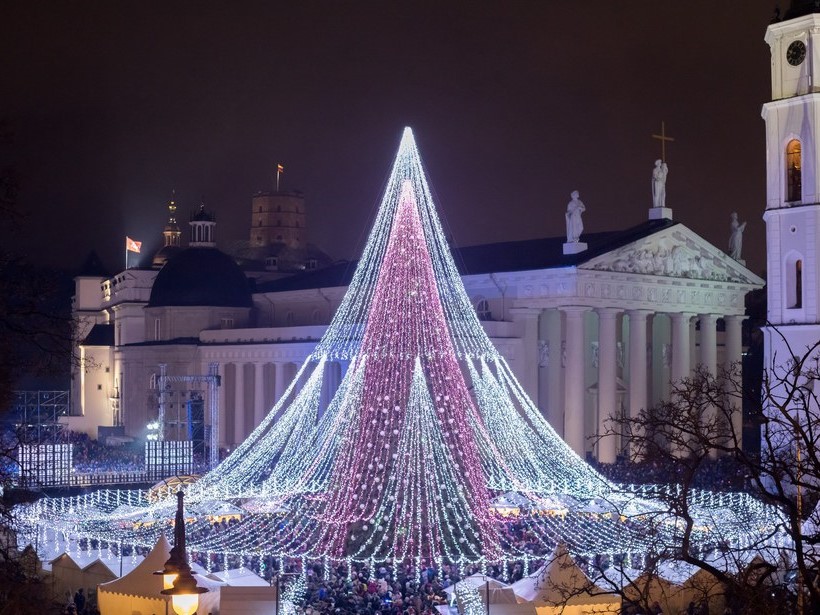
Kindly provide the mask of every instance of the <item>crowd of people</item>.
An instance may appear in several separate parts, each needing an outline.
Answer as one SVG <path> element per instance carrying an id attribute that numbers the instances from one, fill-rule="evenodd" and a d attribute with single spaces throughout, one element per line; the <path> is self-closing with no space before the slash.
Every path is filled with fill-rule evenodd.
<path id="1" fill-rule="evenodd" d="M 678 463 L 671 463 L 667 460 L 647 460 L 638 463 L 622 459 L 613 464 L 593 464 L 599 472 L 612 481 L 625 484 L 674 484 L 683 482 L 684 478 L 692 477 L 691 485 L 696 488 L 714 491 L 742 491 L 748 489 L 748 469 L 729 455 L 713 459 L 707 458 L 699 461 L 696 468 L 685 459 Z"/>
<path id="2" fill-rule="evenodd" d="M 525 562 L 512 562 L 503 569 L 494 566 L 482 571 L 478 566 L 458 567 L 444 563 L 439 566 L 423 565 L 421 570 L 409 563 L 368 565 L 356 563 L 325 568 L 320 564 L 313 564 L 302 570 L 302 564 L 263 556 L 247 559 L 232 555 L 192 553 L 191 560 L 209 571 L 246 566 L 270 582 L 289 585 L 297 575 L 305 580 L 306 592 L 297 611 L 304 615 L 347 613 L 359 615 L 433 615 L 437 607 L 450 602 L 453 586 L 464 578 L 479 571 L 506 584 L 519 580 L 544 562 L 536 560 L 545 550 L 545 545 L 526 525 L 511 520 L 500 525 L 503 540 L 524 552 L 534 554 L 525 571 Z M 129 446 L 113 447 L 103 445 L 82 434 L 68 434 L 74 446 L 76 471 L 128 472 L 141 469 L 143 462 L 141 449 Z M 635 463 L 622 460 L 614 464 L 597 464 L 597 469 L 610 480 L 620 483 L 677 483 L 690 468 L 686 466 L 650 461 Z M 697 469 L 694 484 L 700 488 L 719 491 L 737 491 L 745 488 L 746 476 L 742 467 L 729 457 L 703 461 Z M 241 521 L 226 519 L 209 523 L 196 523 L 189 528 L 189 541 L 195 544 L 215 533 L 225 532 Z M 125 547 L 123 555 L 144 555 L 147 549 Z M 79 596 L 81 604 L 86 597 Z M 74 605 L 77 613 L 83 612 Z"/>
<path id="3" fill-rule="evenodd" d="M 86 433 L 66 432 L 64 436 L 66 442 L 73 444 L 73 466 L 76 472 L 83 473 L 98 472 L 102 473 L 125 472 L 138 472 L 144 470 L 144 453 L 139 443 L 124 444 L 117 446 L 107 446 L 99 441 L 91 439 Z"/>

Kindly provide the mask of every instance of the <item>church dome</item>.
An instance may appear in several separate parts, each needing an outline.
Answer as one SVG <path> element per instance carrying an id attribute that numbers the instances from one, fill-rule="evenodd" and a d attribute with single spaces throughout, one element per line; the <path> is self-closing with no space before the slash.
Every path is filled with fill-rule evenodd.
<path id="1" fill-rule="evenodd" d="M 183 250 L 169 259 L 159 272 L 153 285 L 148 307 L 185 306 L 252 307 L 251 289 L 248 280 L 240 268 L 229 256 L 214 248 L 204 247 L 192 247 Z"/>
<path id="2" fill-rule="evenodd" d="M 152 269 L 159 269 L 165 265 L 170 259 L 185 249 L 183 247 L 176 245 L 166 245 L 156 252 L 152 260 Z"/>

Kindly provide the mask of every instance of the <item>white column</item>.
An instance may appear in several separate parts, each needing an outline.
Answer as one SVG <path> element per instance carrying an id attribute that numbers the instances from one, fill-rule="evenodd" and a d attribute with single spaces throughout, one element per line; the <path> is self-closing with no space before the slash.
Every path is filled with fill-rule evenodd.
<path id="1" fill-rule="evenodd" d="M 716 326 L 717 317 L 712 314 L 699 314 L 700 328 L 700 343 L 699 364 L 712 375 L 716 375 L 717 371 L 716 359 L 717 355 Z M 716 407 L 711 404 L 704 408 L 702 418 L 703 424 L 709 425 L 714 421 L 717 411 Z M 717 449 L 710 449 L 710 457 L 717 458 Z"/>
<path id="2" fill-rule="evenodd" d="M 642 409 L 646 409 L 648 404 L 647 357 L 647 317 L 651 312 L 647 310 L 631 310 L 627 312 L 629 319 L 629 382 L 628 387 L 629 409 L 629 416 L 634 421 L 638 418 Z M 638 453 L 634 449 L 631 453 Z"/>
<path id="3" fill-rule="evenodd" d="M 700 344 L 699 363 L 714 376 L 717 372 L 717 351 L 716 326 L 717 316 L 713 314 L 702 314 L 699 316 L 700 324 Z"/>
<path id="4" fill-rule="evenodd" d="M 616 327 L 619 310 L 611 308 L 602 308 L 597 310 L 599 322 L 598 337 L 599 345 L 598 368 L 598 461 L 602 463 L 614 463 L 616 459 L 618 439 L 616 435 L 603 435 L 617 427 L 611 421 L 617 414 L 616 361 L 617 331 Z"/>
<path id="5" fill-rule="evenodd" d="M 219 367 L 220 379 L 220 385 L 218 389 L 219 401 L 219 406 L 218 410 L 219 414 L 219 426 L 218 441 L 220 446 L 226 446 L 229 442 L 227 426 L 227 395 L 226 393 L 227 389 L 226 372 L 227 364 L 221 362 Z"/>
<path id="6" fill-rule="evenodd" d="M 539 350 L 538 345 L 540 308 L 525 308 L 510 308 L 513 321 L 519 323 L 522 342 L 522 353 L 521 360 L 515 362 L 517 378 L 529 396 L 537 406 L 539 399 L 538 388 Z"/>
<path id="7" fill-rule="evenodd" d="M 233 438 L 234 444 L 239 444 L 244 440 L 245 434 L 245 417 L 244 370 L 245 364 L 237 362 L 235 365 L 235 390 L 234 419 L 234 436 Z"/>
<path id="8" fill-rule="evenodd" d="M 555 309 L 545 311 L 541 321 L 545 323 L 546 335 L 546 341 L 549 345 L 548 365 L 546 369 L 546 402 L 547 417 L 552 426 L 561 437 L 565 436 L 564 417 L 564 405 L 562 351 L 561 345 L 562 339 L 562 320 L 560 311 Z M 542 390 L 542 399 L 545 394 Z"/>
<path id="9" fill-rule="evenodd" d="M 253 428 L 256 428 L 263 420 L 267 409 L 264 406 L 264 370 L 265 362 L 260 362 L 255 364 L 254 379 L 254 423 Z"/>
<path id="10" fill-rule="evenodd" d="M 275 378 L 274 403 L 278 403 L 280 399 L 284 394 L 286 389 L 285 376 L 285 363 L 281 362 L 275 362 Z"/>
<path id="11" fill-rule="evenodd" d="M 585 418 L 584 414 L 585 378 L 584 349 L 584 314 L 591 308 L 578 306 L 560 308 L 565 313 L 566 323 L 566 351 L 564 421 L 565 428 L 564 438 L 567 443 L 579 456 L 584 457 L 586 445 L 585 438 Z"/>
<path id="12" fill-rule="evenodd" d="M 672 358 L 671 377 L 672 387 L 679 386 L 682 380 L 690 376 L 691 362 L 690 331 L 690 323 L 693 313 L 670 313 L 672 328 L 671 336 L 672 340 Z M 680 456 L 684 454 L 683 444 L 671 443 L 673 455 Z"/>
<path id="13" fill-rule="evenodd" d="M 672 355 L 671 378 L 673 385 L 677 385 L 681 380 L 690 376 L 690 333 L 689 324 L 693 315 L 692 313 L 672 313 L 670 316 L 672 324 Z"/>
<path id="14" fill-rule="evenodd" d="M 742 362 L 742 323 L 746 316 L 724 316 L 725 328 L 725 367 L 728 371 L 735 364 Z M 740 444 L 742 444 L 743 422 L 742 407 L 738 399 L 729 399 L 733 406 L 732 413 L 732 425 L 733 431 Z M 742 377 L 742 369 L 738 369 L 737 372 L 738 377 Z"/>

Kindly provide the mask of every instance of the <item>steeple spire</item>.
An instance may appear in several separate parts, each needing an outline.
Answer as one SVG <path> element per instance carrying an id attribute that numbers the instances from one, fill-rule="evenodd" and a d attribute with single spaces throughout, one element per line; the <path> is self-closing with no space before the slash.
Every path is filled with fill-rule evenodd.
<path id="1" fill-rule="evenodd" d="M 175 190 L 172 190 L 172 194 L 168 204 L 169 217 L 163 232 L 164 240 L 164 246 L 172 246 L 176 247 L 180 246 L 181 231 L 177 223 L 176 214 L 177 206 L 175 200 Z"/>

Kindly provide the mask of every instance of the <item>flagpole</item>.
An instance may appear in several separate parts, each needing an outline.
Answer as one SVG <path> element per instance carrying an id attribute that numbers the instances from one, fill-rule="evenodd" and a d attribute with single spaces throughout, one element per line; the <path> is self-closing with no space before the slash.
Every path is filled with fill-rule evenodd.
<path id="1" fill-rule="evenodd" d="M 281 169 L 281 165 L 277 163 L 276 183 L 276 192 L 279 192 L 280 180 Z"/>
<path id="2" fill-rule="evenodd" d="M 126 235 L 126 239 L 125 246 L 126 246 L 125 251 L 125 270 L 127 270 L 128 266 L 128 238 Z"/>

